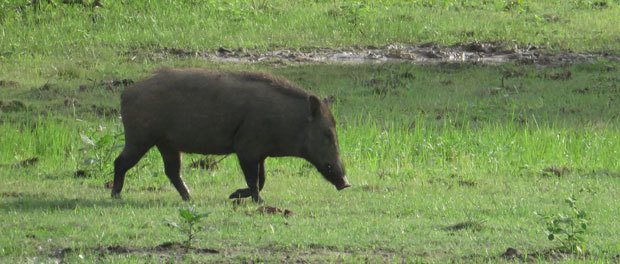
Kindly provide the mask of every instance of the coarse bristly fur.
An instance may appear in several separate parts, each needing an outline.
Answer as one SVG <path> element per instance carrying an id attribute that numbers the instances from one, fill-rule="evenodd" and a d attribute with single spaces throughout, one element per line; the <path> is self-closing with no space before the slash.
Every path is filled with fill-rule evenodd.
<path id="1" fill-rule="evenodd" d="M 115 162 L 115 179 L 113 195 L 118 195 L 122 188 L 125 173 L 152 147 L 156 146 L 162 155 L 167 175 L 184 199 L 189 199 L 189 194 L 179 174 L 181 152 L 208 154 L 236 154 L 246 178 L 248 188 L 239 190 L 230 197 L 252 197 L 255 201 L 259 200 L 258 192 L 264 184 L 264 160 L 269 157 L 291 156 L 304 158 L 314 165 L 326 179 L 340 189 L 350 186 L 346 180 L 344 168 L 340 159 L 334 118 L 326 104 L 316 96 L 283 78 L 264 73 L 246 72 L 226 72 L 203 69 L 181 69 L 161 68 L 149 77 L 127 88 L 121 95 L 121 113 L 125 130 L 125 148 Z"/>

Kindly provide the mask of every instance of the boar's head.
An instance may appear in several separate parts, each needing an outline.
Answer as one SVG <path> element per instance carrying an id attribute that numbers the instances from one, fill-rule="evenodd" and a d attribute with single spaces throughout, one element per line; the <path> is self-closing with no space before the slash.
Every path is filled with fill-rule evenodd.
<path id="1" fill-rule="evenodd" d="M 327 104 L 315 96 L 311 94 L 308 98 L 309 102 L 309 111 L 308 124 L 305 130 L 302 156 L 315 166 L 325 179 L 334 185 L 339 190 L 346 188 L 351 186 L 346 178 L 345 169 L 340 158 L 338 141 L 335 124 L 335 120 Z"/>

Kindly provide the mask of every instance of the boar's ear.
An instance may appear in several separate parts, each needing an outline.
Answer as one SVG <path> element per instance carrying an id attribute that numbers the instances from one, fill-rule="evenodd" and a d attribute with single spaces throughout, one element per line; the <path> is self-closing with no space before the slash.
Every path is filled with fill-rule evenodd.
<path id="1" fill-rule="evenodd" d="M 310 95 L 309 98 L 310 108 L 310 112 L 311 114 L 310 119 L 312 119 L 316 117 L 320 114 L 321 108 L 321 100 L 317 97 L 313 95 Z"/>

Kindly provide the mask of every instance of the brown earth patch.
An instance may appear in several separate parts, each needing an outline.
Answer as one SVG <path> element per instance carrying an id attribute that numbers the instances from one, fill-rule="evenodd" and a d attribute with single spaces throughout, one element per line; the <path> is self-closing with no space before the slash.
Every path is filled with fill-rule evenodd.
<path id="1" fill-rule="evenodd" d="M 560 250 L 556 249 L 548 249 L 539 251 L 531 252 L 526 254 L 515 248 L 510 247 L 498 257 L 509 260 L 518 260 L 530 262 L 535 262 L 541 260 L 554 261 L 561 261 L 575 258 L 580 259 L 587 259 L 589 256 L 589 254 L 578 255 L 573 253 Z"/>
<path id="2" fill-rule="evenodd" d="M 139 248 L 120 246 L 121 245 L 104 246 L 81 250 L 70 248 L 64 248 L 52 250 L 49 257 L 56 259 L 59 263 L 63 263 L 65 258 L 69 255 L 75 252 L 83 252 L 90 251 L 98 254 L 101 256 L 115 254 L 115 255 L 130 254 L 135 254 L 139 255 L 152 254 L 179 255 L 188 253 L 201 254 L 216 254 L 221 253 L 217 250 L 208 248 L 201 248 L 187 247 L 181 243 L 177 242 L 166 242 L 151 248 Z"/>
<path id="3" fill-rule="evenodd" d="M 28 167 L 36 165 L 39 161 L 39 158 L 37 157 L 32 157 L 20 161 L 15 164 L 14 163 L 14 167 L 19 167 L 23 168 L 24 167 Z"/>
<path id="4" fill-rule="evenodd" d="M 21 101 L 17 100 L 11 100 L 3 101 L 5 100 L 0 100 L 0 112 L 12 112 L 19 111 L 23 110 L 27 108 L 25 104 Z"/>
<path id="5" fill-rule="evenodd" d="M 11 198 L 20 198 L 24 196 L 24 194 L 19 192 L 2 192 L 1 194 L 0 192 L 0 197 Z"/>
<path id="6" fill-rule="evenodd" d="M 550 166 L 542 169 L 541 173 L 545 176 L 552 176 L 563 177 L 568 175 L 569 173 L 570 175 L 571 170 L 569 167 L 565 166 L 557 166 L 553 165 L 555 166 Z"/>
<path id="7" fill-rule="evenodd" d="M 390 192 L 396 189 L 395 187 L 391 186 L 384 186 L 369 184 L 364 184 L 366 185 L 362 185 L 354 189 L 360 190 L 366 192 Z"/>
<path id="8" fill-rule="evenodd" d="M 104 117 L 118 116 L 119 114 L 119 110 L 113 107 L 98 105 L 93 105 L 95 104 L 91 105 L 91 111 L 94 113 L 98 116 L 106 116 Z"/>
<path id="9" fill-rule="evenodd" d="M 9 80 L 0 80 L 0 88 L 3 87 L 11 88 L 14 87 L 18 86 L 19 84 L 18 82 Z"/>
<path id="10" fill-rule="evenodd" d="M 277 207 L 267 206 L 262 206 L 258 208 L 257 207 L 257 212 L 258 212 L 262 214 L 281 215 L 285 217 L 290 217 L 294 215 L 294 214 L 291 210 L 278 208 Z"/>
<path id="11" fill-rule="evenodd" d="M 486 221 L 476 221 L 470 220 L 468 221 L 460 222 L 456 224 L 447 226 L 443 228 L 441 228 L 445 231 L 456 231 L 465 230 L 476 231 L 481 231 L 484 227 L 484 222 Z"/>

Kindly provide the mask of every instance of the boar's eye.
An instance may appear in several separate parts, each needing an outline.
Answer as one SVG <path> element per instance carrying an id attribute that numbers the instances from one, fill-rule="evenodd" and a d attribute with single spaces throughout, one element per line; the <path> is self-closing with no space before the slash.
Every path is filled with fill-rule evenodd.
<path id="1" fill-rule="evenodd" d="M 324 133 L 324 137 L 328 144 L 329 142 L 330 144 L 334 141 L 333 138 L 331 131 L 325 131 Z"/>
<path id="2" fill-rule="evenodd" d="M 328 163 L 327 165 L 326 163 L 326 168 L 329 173 L 333 172 L 332 171 L 332 165 Z"/>

